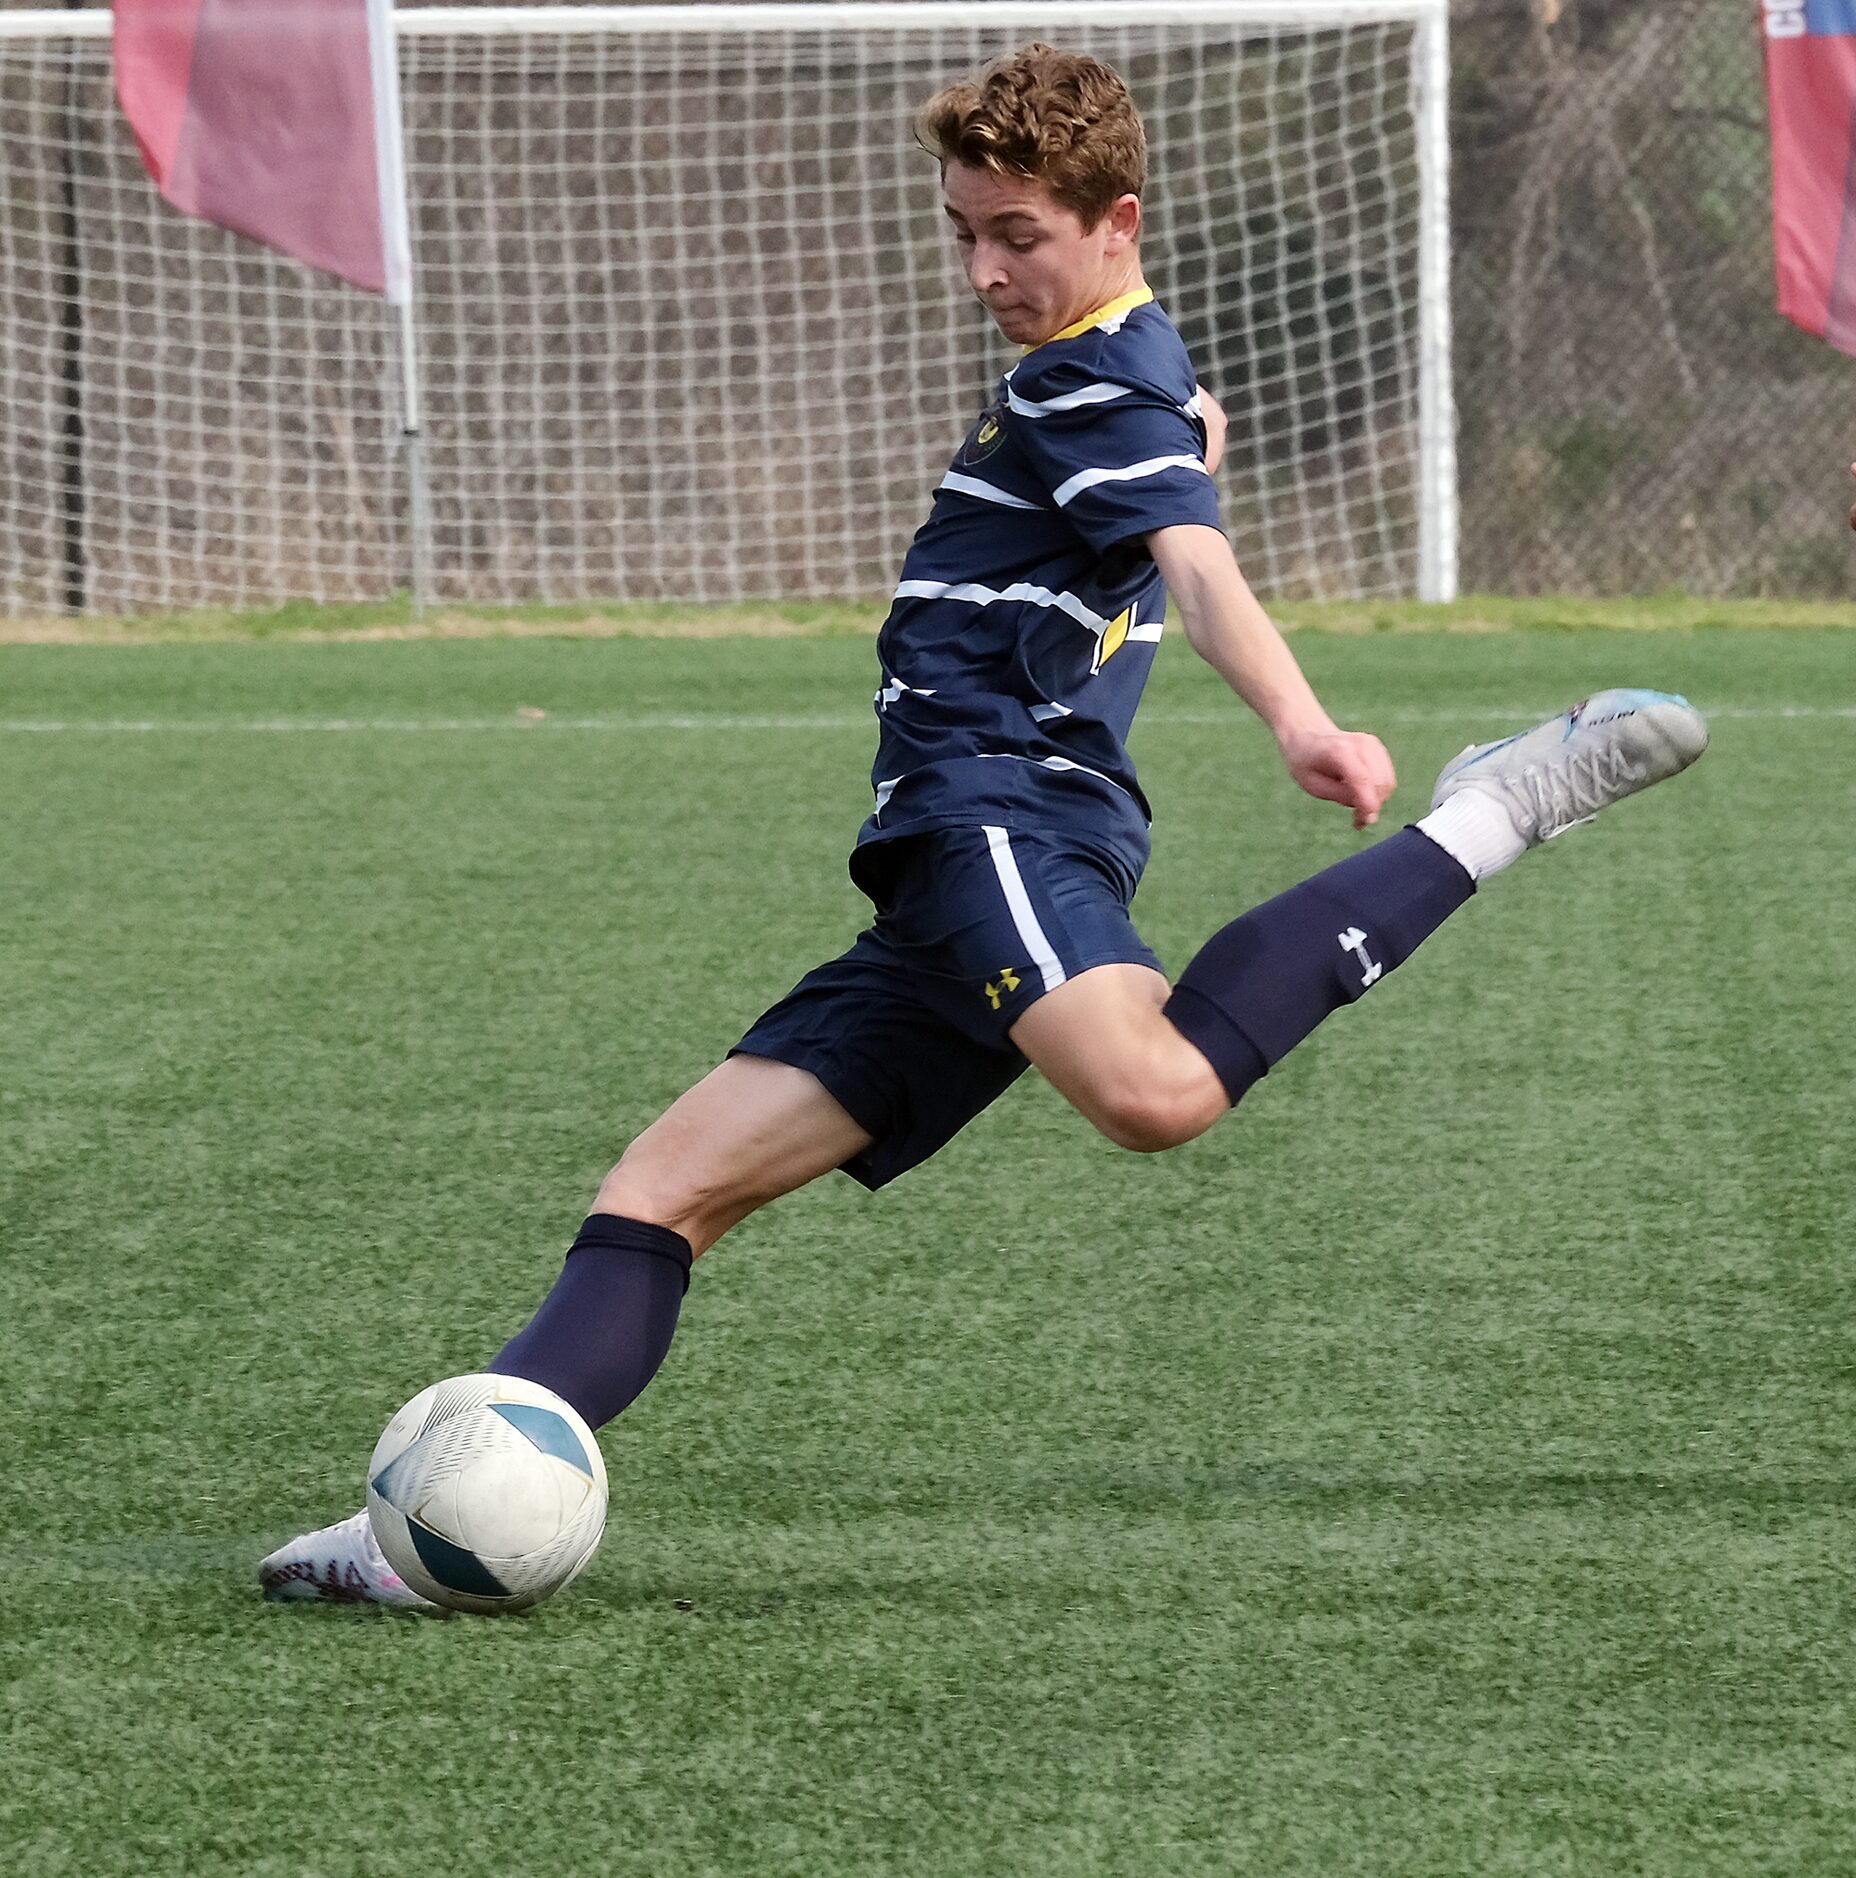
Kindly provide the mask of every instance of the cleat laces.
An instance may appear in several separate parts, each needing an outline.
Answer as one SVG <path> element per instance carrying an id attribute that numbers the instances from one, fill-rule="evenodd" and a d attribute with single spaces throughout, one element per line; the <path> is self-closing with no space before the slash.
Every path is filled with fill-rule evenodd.
<path id="1" fill-rule="evenodd" d="M 1503 779 L 1504 785 L 1535 819 L 1542 841 L 1592 821 L 1599 810 L 1631 787 L 1643 782 L 1646 771 L 1621 749 L 1600 744 L 1585 752 L 1567 753 L 1551 763 L 1531 765 Z"/>

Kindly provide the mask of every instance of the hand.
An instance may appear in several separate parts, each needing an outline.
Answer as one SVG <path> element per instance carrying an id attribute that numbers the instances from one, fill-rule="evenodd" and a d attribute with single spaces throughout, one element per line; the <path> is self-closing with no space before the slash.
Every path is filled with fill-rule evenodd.
<path id="1" fill-rule="evenodd" d="M 1283 758 L 1293 778 L 1302 789 L 1318 799 L 1340 803 L 1352 808 L 1354 829 L 1363 830 L 1377 822 L 1379 812 L 1396 787 L 1396 776 L 1390 756 L 1381 742 L 1371 734 L 1348 732 L 1329 726 L 1323 729 L 1290 732 L 1279 739 Z"/>
<path id="2" fill-rule="evenodd" d="M 1201 383 L 1196 388 L 1200 403 L 1200 415 L 1207 433 L 1205 460 L 1208 473 L 1215 473 L 1222 458 L 1229 421 L 1220 403 Z M 1851 525 L 1856 526 L 1856 517 Z"/>

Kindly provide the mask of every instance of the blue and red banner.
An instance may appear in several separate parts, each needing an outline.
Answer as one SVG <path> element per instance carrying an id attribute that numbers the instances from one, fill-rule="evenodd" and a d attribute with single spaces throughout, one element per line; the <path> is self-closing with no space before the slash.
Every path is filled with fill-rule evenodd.
<path id="1" fill-rule="evenodd" d="M 1760 0 L 1765 42 L 1773 163 L 1774 241 L 1780 312 L 1804 329 L 1856 355 L 1856 0 Z"/>
<path id="2" fill-rule="evenodd" d="M 409 289 L 400 165 L 397 71 L 393 64 L 391 0 L 114 0 L 114 62 L 118 96 L 152 178 L 172 205 L 402 304 Z"/>

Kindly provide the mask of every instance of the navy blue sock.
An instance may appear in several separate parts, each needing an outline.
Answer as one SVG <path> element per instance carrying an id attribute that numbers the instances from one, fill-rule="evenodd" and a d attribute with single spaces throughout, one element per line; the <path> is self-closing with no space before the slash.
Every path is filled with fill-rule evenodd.
<path id="1" fill-rule="evenodd" d="M 1408 827 L 1253 909 L 1214 935 L 1188 965 L 1165 1008 L 1165 1016 L 1209 1059 L 1233 1103 L 1333 1011 L 1354 1000 L 1402 961 L 1476 890 L 1468 870 L 1415 827 Z"/>
<path id="2" fill-rule="evenodd" d="M 567 1400 L 595 1430 L 624 1411 L 655 1375 L 671 1344 L 693 1259 L 689 1242 L 668 1228 L 612 1214 L 588 1216 L 549 1295 L 531 1320 L 487 1366 L 490 1372 L 517 1376 L 543 1384 Z"/>

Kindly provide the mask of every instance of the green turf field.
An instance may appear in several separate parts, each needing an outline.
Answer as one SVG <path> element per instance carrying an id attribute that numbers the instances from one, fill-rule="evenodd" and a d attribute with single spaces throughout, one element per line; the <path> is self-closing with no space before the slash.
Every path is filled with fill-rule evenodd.
<path id="1" fill-rule="evenodd" d="M 1665 684 L 1719 714 L 1700 769 L 1504 875 L 1363 1007 L 1337 1018 L 1203 1142 L 1160 1159 L 1120 1154 L 1027 1082 L 935 1162 L 874 1198 L 835 1178 L 751 1221 L 699 1268 L 665 1373 L 606 1440 L 614 1511 L 600 1558 L 559 1604 L 505 1623 L 261 1605 L 252 1562 L 291 1530 L 350 1511 L 378 1427 L 424 1381 L 476 1366 L 527 1316 L 616 1148 L 859 921 L 843 858 L 865 804 L 874 654 L 859 637 L 0 649 L 0 1357 L 7 1386 L 0 1528 L 0 1677 L 8 1712 L 0 1864 L 10 1874 L 980 1877 L 1839 1874 L 1856 1871 L 1856 1328 L 1852 972 L 1856 911 L 1856 636 L 1840 632 L 1303 636 L 1297 648 L 1337 712 L 1387 737 L 1415 815 L 1446 755 L 1605 682 Z M 1159 815 L 1143 928 L 1175 969 L 1217 922 L 1356 845 L 1341 813 L 1295 795 L 1261 734 L 1177 642 L 1166 647 L 1135 747 Z"/>

